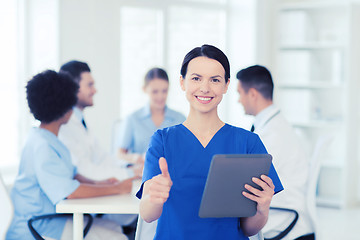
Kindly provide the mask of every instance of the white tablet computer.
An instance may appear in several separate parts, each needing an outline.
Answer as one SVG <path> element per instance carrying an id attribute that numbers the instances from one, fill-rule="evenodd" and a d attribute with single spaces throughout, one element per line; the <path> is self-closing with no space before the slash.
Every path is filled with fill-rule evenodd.
<path id="1" fill-rule="evenodd" d="M 199 213 L 199 217 L 204 218 L 242 217 L 247 217 L 255 215 L 257 206 L 257 203 L 243 196 L 242 192 L 247 191 L 243 185 L 248 184 L 256 188 L 260 188 L 258 185 L 252 182 L 252 177 L 259 177 L 263 174 L 268 175 L 271 166 L 272 156 L 269 154 L 236 154 L 234 155 L 214 155 L 210 166 L 201 202 Z"/>

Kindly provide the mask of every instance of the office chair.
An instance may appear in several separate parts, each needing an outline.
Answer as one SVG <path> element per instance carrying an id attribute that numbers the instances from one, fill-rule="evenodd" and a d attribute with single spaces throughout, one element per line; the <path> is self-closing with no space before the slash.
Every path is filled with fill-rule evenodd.
<path id="1" fill-rule="evenodd" d="M 0 239 L 5 239 L 6 233 L 11 222 L 13 215 L 13 205 L 2 178 L 1 173 L 0 176 L 0 203 L 1 201 L 0 208 L 0 213 L 1 211 L 0 218 Z"/>
<path id="2" fill-rule="evenodd" d="M 253 236 L 249 237 L 249 240 L 264 240 L 264 238 L 262 232 L 260 231 L 259 233 Z"/>
<path id="3" fill-rule="evenodd" d="M 299 217 L 299 215 L 297 211 L 293 209 L 276 207 L 270 207 L 270 211 L 281 211 L 291 213 L 291 214 L 293 217 L 288 226 L 283 230 L 278 232 L 277 234 L 270 237 L 266 237 L 263 239 L 268 240 L 278 240 L 282 239 L 292 230 L 296 223 Z M 272 231 L 270 232 L 274 232 L 276 231 Z"/>
<path id="4" fill-rule="evenodd" d="M 29 219 L 28 222 L 28 227 L 31 233 L 36 240 L 45 240 L 35 229 L 33 225 L 33 222 L 44 219 L 59 218 L 68 217 L 72 217 L 72 214 L 48 214 L 46 215 L 36 216 Z M 84 214 L 84 216 L 88 217 L 88 221 L 84 229 L 83 235 L 85 239 L 85 237 L 90 229 L 91 226 L 93 222 L 93 217 L 89 214 Z"/>
<path id="5" fill-rule="evenodd" d="M 318 179 L 322 161 L 321 153 L 323 152 L 325 147 L 329 145 L 333 138 L 329 134 L 324 136 L 320 136 L 317 141 L 312 155 L 310 159 L 309 166 L 309 173 L 307 181 L 306 205 L 310 219 L 311 226 L 313 227 L 313 232 L 316 237 L 317 233 L 316 198 L 316 191 Z M 270 210 L 280 211 L 284 211 L 288 212 L 293 213 L 293 219 L 287 227 L 283 231 L 278 231 L 277 235 L 269 237 L 266 237 L 267 234 L 265 232 L 265 240 L 279 240 L 284 238 L 292 229 L 295 225 L 298 219 L 298 214 L 294 209 L 278 208 L 270 207 Z"/>

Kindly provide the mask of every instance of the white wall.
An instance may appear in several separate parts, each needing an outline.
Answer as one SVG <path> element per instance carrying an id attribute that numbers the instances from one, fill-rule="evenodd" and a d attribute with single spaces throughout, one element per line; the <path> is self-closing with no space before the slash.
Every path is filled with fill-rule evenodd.
<path id="1" fill-rule="evenodd" d="M 94 98 L 95 106 L 85 110 L 86 121 L 105 149 L 110 149 L 111 129 L 112 124 L 120 115 L 120 99 L 119 95 L 121 71 L 120 66 L 120 7 L 125 1 L 109 0 L 105 1 L 91 0 L 61 0 L 59 4 L 60 41 L 59 46 L 61 64 L 67 61 L 74 59 L 85 61 L 89 64 L 96 82 L 95 84 L 98 91 Z M 232 0 L 234 6 L 231 10 L 233 14 L 231 18 L 227 19 L 228 23 L 227 31 L 229 38 L 226 39 L 227 51 L 231 63 L 232 73 L 232 80 L 230 88 L 220 107 L 220 114 L 223 120 L 235 125 L 247 127 L 251 125 L 251 118 L 244 117 L 241 105 L 237 103 L 238 97 L 236 90 L 237 80 L 235 76 L 237 71 L 255 62 L 255 8 L 256 1 L 238 1 Z M 177 86 L 177 81 L 172 84 Z M 188 104 L 185 100 L 182 104 Z M 254 20 L 249 22 L 249 18 Z M 134 91 L 140 92 L 135 88 Z"/>
<path id="2" fill-rule="evenodd" d="M 104 147 L 108 150 L 110 145 L 110 137 L 111 127 L 114 121 L 119 115 L 119 98 L 118 94 L 120 69 L 119 54 L 120 49 L 119 40 L 119 28 L 120 10 L 119 1 L 113 0 L 102 1 L 94 0 L 62 0 L 60 3 L 60 10 L 59 14 L 60 24 L 60 62 L 61 64 L 74 59 L 87 62 L 92 70 L 92 74 L 95 79 L 95 85 L 98 91 L 94 98 L 94 106 L 85 110 L 85 116 L 88 124 Z"/>

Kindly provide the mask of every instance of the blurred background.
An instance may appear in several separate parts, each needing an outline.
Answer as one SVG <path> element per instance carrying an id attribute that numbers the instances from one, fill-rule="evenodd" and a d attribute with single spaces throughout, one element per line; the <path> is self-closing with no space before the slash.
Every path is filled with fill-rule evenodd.
<path id="1" fill-rule="evenodd" d="M 360 222 L 360 141 L 359 137 L 360 99 L 358 92 L 360 88 L 360 34 L 359 30 L 360 16 L 360 0 L 317 1 L 263 0 L 67 0 L 0 0 L 0 104 L 1 108 L 0 133 L 0 171 L 6 183 L 11 186 L 17 172 L 21 149 L 30 128 L 37 124 L 30 115 L 26 102 L 24 85 L 33 75 L 46 69 L 58 70 L 63 63 L 74 59 L 87 62 L 90 66 L 96 82 L 95 106 L 85 111 L 87 122 L 104 147 L 110 151 L 112 142 L 112 128 L 115 121 L 120 120 L 143 105 L 147 100 L 142 91 L 143 77 L 149 68 L 156 66 L 166 68 L 170 78 L 170 88 L 168 106 L 187 115 L 188 104 L 179 86 L 180 66 L 184 56 L 190 50 L 205 43 L 217 46 L 228 55 L 231 66 L 231 79 L 230 88 L 220 106 L 220 116 L 225 122 L 248 129 L 252 123 L 252 118 L 245 115 L 238 100 L 236 72 L 242 68 L 255 64 L 265 65 L 272 72 L 275 85 L 275 102 L 293 125 L 303 142 L 305 151 L 311 156 L 319 139 L 326 137 L 332 139 L 320 155 L 322 162 L 317 190 L 317 206 L 338 210 L 327 212 L 322 207 L 323 226 L 329 226 L 329 218 L 337 219 L 345 225 L 348 215 L 356 213 L 349 222 Z"/>

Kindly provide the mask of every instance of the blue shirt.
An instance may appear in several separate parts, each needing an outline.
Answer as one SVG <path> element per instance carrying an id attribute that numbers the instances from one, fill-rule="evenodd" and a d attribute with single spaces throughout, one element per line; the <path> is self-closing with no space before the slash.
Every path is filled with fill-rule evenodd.
<path id="1" fill-rule="evenodd" d="M 32 217 L 47 214 L 51 214 L 55 213 L 55 204 L 69 195 L 79 187 L 80 183 L 73 179 L 76 173 L 76 168 L 72 165 L 70 154 L 66 147 L 62 144 L 54 134 L 44 129 L 34 127 L 31 131 L 22 153 L 18 174 L 11 192 L 11 196 L 15 210 L 13 219 L 6 236 L 6 240 L 19 239 L 33 239 L 26 222 Z M 39 220 L 34 223 L 34 227 L 41 235 L 56 239 L 60 239 L 66 220 L 65 218 L 55 218 L 50 220 Z"/>
<path id="2" fill-rule="evenodd" d="M 213 137 L 206 147 L 204 148 L 192 132 L 187 129 L 183 124 L 156 131 L 152 138 L 146 158 L 143 175 L 143 182 L 144 182 L 161 173 L 158 161 L 161 156 L 166 158 L 168 165 L 169 173 L 173 183 L 168 200 L 164 204 L 162 214 L 158 221 L 157 231 L 154 239 L 182 239 L 248 239 L 238 227 L 238 218 L 200 218 L 198 214 L 202 196 L 212 156 L 216 154 L 255 154 L 266 153 L 266 149 L 257 135 L 246 130 L 225 124 Z M 275 186 L 275 192 L 280 192 L 283 188 L 276 172 L 272 165 L 268 176 L 272 179 Z M 141 199 L 142 192 L 142 187 L 136 195 Z"/>
<path id="3" fill-rule="evenodd" d="M 157 127 L 154 123 L 151 118 L 151 112 L 150 107 L 151 106 L 147 105 L 128 116 L 125 120 L 121 127 L 121 130 L 118 139 L 118 147 L 126 149 L 131 153 L 137 153 L 142 154 L 146 152 L 150 141 L 151 137 L 157 129 L 168 127 L 184 122 L 186 118 L 180 113 L 165 107 L 165 112 L 164 119 L 161 126 Z"/>

